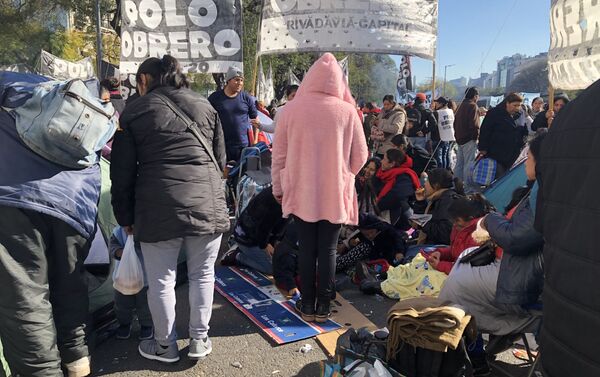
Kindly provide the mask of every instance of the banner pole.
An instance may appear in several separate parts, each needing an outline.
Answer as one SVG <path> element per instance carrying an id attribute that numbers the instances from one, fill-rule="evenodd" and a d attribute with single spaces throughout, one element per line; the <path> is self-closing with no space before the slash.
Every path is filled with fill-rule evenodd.
<path id="1" fill-rule="evenodd" d="M 555 94 L 555 89 L 551 83 L 549 83 L 548 90 L 548 106 L 549 110 L 553 110 L 553 105 Z M 551 124 L 550 124 L 548 128 L 552 127 L 551 126 Z"/>
<path id="2" fill-rule="evenodd" d="M 435 100 L 435 96 L 436 78 L 436 61 L 434 58 L 433 63 L 432 82 L 432 92 L 431 105 L 433 105 L 433 101 Z"/>

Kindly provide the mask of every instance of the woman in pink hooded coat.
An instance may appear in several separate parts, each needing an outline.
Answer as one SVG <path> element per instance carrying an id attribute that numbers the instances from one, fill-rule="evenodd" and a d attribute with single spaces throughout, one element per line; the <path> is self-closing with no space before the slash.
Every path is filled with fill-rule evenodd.
<path id="1" fill-rule="evenodd" d="M 305 321 L 326 322 L 330 314 L 330 301 L 334 293 L 335 257 L 337 242 L 342 224 L 358 224 L 357 196 L 354 185 L 356 175 L 367 160 L 368 152 L 361 121 L 358 116 L 355 104 L 341 69 L 333 55 L 327 52 L 313 65 L 305 77 L 294 99 L 278 115 L 272 163 L 273 194 L 282 204 L 284 217 L 293 216 L 298 226 L 299 238 L 299 264 L 302 299 L 295 304 Z"/>

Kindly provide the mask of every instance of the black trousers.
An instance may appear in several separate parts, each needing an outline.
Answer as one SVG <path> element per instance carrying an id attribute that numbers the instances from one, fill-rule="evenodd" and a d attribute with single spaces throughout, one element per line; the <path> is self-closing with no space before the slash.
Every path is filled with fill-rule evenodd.
<path id="1" fill-rule="evenodd" d="M 89 355 L 86 339 L 86 321 L 88 317 L 88 292 L 83 263 L 89 251 L 91 243 L 65 222 L 51 216 L 23 209 L 0 206 L 0 336 L 4 349 L 4 354 L 13 375 L 41 377 L 63 376 L 60 364 L 72 362 Z"/>
<path id="2" fill-rule="evenodd" d="M 306 222 L 296 217 L 295 220 L 297 225 L 299 238 L 299 267 L 301 291 L 303 305 L 313 305 L 317 302 L 325 305 L 329 303 L 335 291 L 336 248 L 341 228 L 341 224 L 333 224 L 327 221 L 321 221 L 314 223 Z"/>

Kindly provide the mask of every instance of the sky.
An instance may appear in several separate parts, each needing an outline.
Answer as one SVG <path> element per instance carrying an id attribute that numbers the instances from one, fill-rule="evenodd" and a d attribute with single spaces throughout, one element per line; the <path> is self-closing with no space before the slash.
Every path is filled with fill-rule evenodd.
<path id="1" fill-rule="evenodd" d="M 549 18 L 550 0 L 439 0 L 438 37 L 436 80 L 443 80 L 445 65 L 454 65 L 447 68 L 447 81 L 461 77 L 479 78 L 481 72 L 491 73 L 496 69 L 497 61 L 506 56 L 510 56 L 516 53 L 532 56 L 548 51 L 550 36 Z M 432 75 L 432 62 L 414 57 L 412 61 L 413 75 L 418 83 L 430 80 Z M 392 56 L 398 66 L 400 57 Z"/>

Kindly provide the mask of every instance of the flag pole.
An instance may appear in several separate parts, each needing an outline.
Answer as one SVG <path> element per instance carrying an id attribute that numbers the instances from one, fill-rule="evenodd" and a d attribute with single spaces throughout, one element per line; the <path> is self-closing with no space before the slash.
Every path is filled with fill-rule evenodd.
<path id="1" fill-rule="evenodd" d="M 261 2 L 261 8 L 260 6 L 258 25 L 257 32 L 257 36 L 255 56 L 253 75 L 252 86 L 252 94 L 257 95 L 257 83 L 258 69 L 259 57 L 260 41 L 261 33 L 262 17 L 264 4 L 265 3 Z M 251 145 L 257 144 L 259 135 L 259 129 L 253 129 L 253 140 L 250 141 Z"/>
<path id="2" fill-rule="evenodd" d="M 436 61 L 434 57 L 433 63 L 432 82 L 432 91 L 431 104 L 433 104 L 434 99 L 435 101 L 435 96 L 436 78 Z"/>

